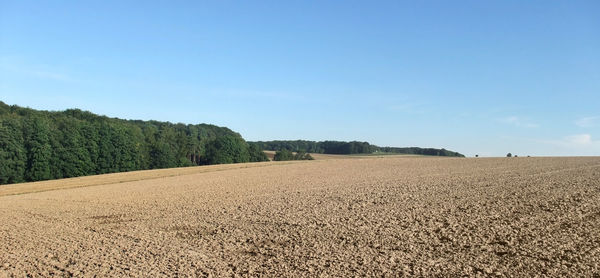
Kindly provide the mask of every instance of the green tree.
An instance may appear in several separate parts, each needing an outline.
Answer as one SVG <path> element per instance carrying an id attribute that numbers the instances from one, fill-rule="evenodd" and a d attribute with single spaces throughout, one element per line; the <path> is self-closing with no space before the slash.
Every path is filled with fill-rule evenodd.
<path id="1" fill-rule="evenodd" d="M 150 157 L 151 159 L 151 168 L 169 168 L 176 167 L 178 163 L 177 154 L 177 149 L 175 145 L 175 141 L 176 137 L 175 133 L 173 129 L 169 127 L 165 127 L 159 130 L 158 137 L 155 143 L 151 147 Z"/>
<path id="2" fill-rule="evenodd" d="M 227 128 L 206 124 L 190 125 L 153 121 L 125 120 L 96 115 L 90 112 L 73 109 L 60 112 L 39 111 L 14 105 L 10 106 L 0 102 L 0 183 L 9 183 L 40 180 L 143 169 L 173 167 L 205 164 L 256 161 L 267 160 L 260 147 L 249 147 L 239 134 Z"/>
<path id="3" fill-rule="evenodd" d="M 24 177 L 26 162 L 26 154 L 21 126 L 19 121 L 15 119 L 0 120 L 0 184 L 15 183 L 24 181 Z"/>
<path id="4" fill-rule="evenodd" d="M 141 144 L 143 143 L 143 136 L 140 128 L 136 126 L 129 127 L 121 125 L 119 125 L 114 129 L 113 144 L 116 150 L 120 150 L 115 157 L 115 162 L 120 172 L 127 171 L 131 171 L 140 169 L 142 154 Z"/>
<path id="5" fill-rule="evenodd" d="M 151 162 L 150 167 L 153 169 L 164 168 L 175 167 L 177 163 L 175 159 L 175 155 L 171 149 L 168 143 L 162 140 L 159 140 L 153 144 L 150 148 L 150 154 Z"/>
<path id="6" fill-rule="evenodd" d="M 49 140 L 49 127 L 47 121 L 38 117 L 33 117 L 27 124 L 26 132 L 27 136 L 25 143 L 27 154 L 27 162 L 25 176 L 28 181 L 36 181 L 50 179 L 52 175 L 50 168 L 50 163 L 52 152 Z"/>
<path id="7" fill-rule="evenodd" d="M 60 178 L 87 175 L 95 173 L 95 165 L 89 152 L 88 145 L 88 141 L 83 134 L 82 122 L 70 116 L 64 118 L 56 120 L 58 127 L 54 132 L 56 138 L 51 140 L 54 151 L 53 160 L 53 165 L 57 169 L 53 171 L 55 177 Z"/>
<path id="8" fill-rule="evenodd" d="M 269 161 L 269 158 L 259 146 L 254 144 L 249 145 L 250 162 L 256 162 Z"/>
<path id="9" fill-rule="evenodd" d="M 96 173 L 99 174 L 117 172 L 115 153 L 119 151 L 115 149 L 112 138 L 114 132 L 109 124 L 105 122 L 100 124 L 98 131 L 98 157 L 96 165 Z"/>
<path id="10" fill-rule="evenodd" d="M 294 156 L 293 160 L 314 160 L 314 159 L 310 154 L 303 151 L 298 151 Z"/>
<path id="11" fill-rule="evenodd" d="M 83 122 L 81 129 L 82 142 L 87 150 L 87 154 L 89 158 L 90 165 L 86 172 L 86 175 L 95 174 L 98 161 L 99 153 L 99 149 L 98 144 L 100 140 L 98 130 L 96 124 L 89 122 Z"/>
<path id="12" fill-rule="evenodd" d="M 238 136 L 225 135 L 217 138 L 209 142 L 206 147 L 206 153 L 205 157 L 208 164 L 216 164 L 237 163 L 250 162 L 250 156 L 247 143 L 242 138 Z"/>
<path id="13" fill-rule="evenodd" d="M 274 160 L 277 161 L 299 160 L 314 160 L 314 158 L 309 154 L 304 151 L 299 151 L 295 154 L 292 152 L 286 149 L 282 149 L 282 150 L 276 152 L 274 156 Z"/>
<path id="14" fill-rule="evenodd" d="M 282 150 L 277 151 L 274 156 L 274 161 L 283 161 L 294 160 L 294 156 L 292 152 L 286 149 L 282 149 Z"/>

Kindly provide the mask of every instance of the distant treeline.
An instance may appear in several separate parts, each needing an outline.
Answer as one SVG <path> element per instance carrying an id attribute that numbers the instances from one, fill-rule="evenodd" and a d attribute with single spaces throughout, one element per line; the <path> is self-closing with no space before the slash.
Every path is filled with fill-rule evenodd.
<path id="1" fill-rule="evenodd" d="M 45 180 L 116 172 L 198 165 L 263 161 L 269 160 L 258 145 L 250 145 L 238 134 L 227 128 L 206 124 L 190 125 L 153 121 L 125 120 L 96 115 L 90 112 L 74 109 L 58 112 L 41 111 L 15 106 L 10 106 L 0 101 L 0 184 Z"/>
<path id="2" fill-rule="evenodd" d="M 336 141 L 325 141 L 289 140 L 278 140 L 276 141 L 266 141 L 248 142 L 252 145 L 255 145 L 259 148 L 266 150 L 272 150 L 277 151 L 285 149 L 294 152 L 304 151 L 311 153 L 338 154 L 370 154 L 380 152 L 384 153 L 407 154 L 442 156 L 446 156 L 465 157 L 462 154 L 444 149 L 411 147 L 380 147 L 366 142 L 350 141 L 352 142 Z"/>

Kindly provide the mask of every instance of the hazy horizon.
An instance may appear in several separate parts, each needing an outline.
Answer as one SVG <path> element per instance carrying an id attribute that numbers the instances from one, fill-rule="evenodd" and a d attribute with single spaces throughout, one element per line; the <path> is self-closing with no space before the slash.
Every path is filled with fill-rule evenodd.
<path id="1" fill-rule="evenodd" d="M 598 156 L 600 152 L 600 4 L 596 1 L 552 1 L 525 3 L 517 1 L 399 3 L 394 1 L 362 2 L 331 2 L 175 3 L 146 2 L 139 4 L 114 1 L 79 3 L 59 3 L 28 1 L 0 1 L 0 100 L 8 104 L 43 110 L 62 110 L 76 108 L 111 117 L 178 122 L 190 124 L 204 123 L 227 127 L 251 141 L 286 140 L 315 140 L 365 141 L 381 146 L 446 148 L 470 156 L 503 156 L 508 152 L 522 156 Z"/>

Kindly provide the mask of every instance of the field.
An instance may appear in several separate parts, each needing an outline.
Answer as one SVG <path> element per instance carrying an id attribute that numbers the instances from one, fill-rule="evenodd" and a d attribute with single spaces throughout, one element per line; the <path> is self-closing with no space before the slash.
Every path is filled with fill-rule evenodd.
<path id="1" fill-rule="evenodd" d="M 6 186 L 0 186 L 0 277 L 47 276 L 135 276 L 150 277 L 173 276 L 302 276 L 307 277 L 394 276 L 569 276 L 600 277 L 600 157 L 559 158 L 445 158 L 397 156 L 344 159 L 333 157 L 313 161 L 273 162 L 144 171 Z"/>

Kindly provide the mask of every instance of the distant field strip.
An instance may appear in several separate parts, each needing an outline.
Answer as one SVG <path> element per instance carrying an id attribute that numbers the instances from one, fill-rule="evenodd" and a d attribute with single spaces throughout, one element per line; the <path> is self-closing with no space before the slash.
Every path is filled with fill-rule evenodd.
<path id="1" fill-rule="evenodd" d="M 64 189 L 110 184 L 153 179 L 176 176 L 228 170 L 244 168 L 264 167 L 268 166 L 295 163 L 306 163 L 306 161 L 285 161 L 281 162 L 262 162 L 254 163 L 232 164 L 213 165 L 162 169 L 147 170 L 96 175 L 44 181 L 4 185 L 0 185 L 0 196 L 16 195 Z M 313 154 L 316 160 L 348 159 L 367 158 L 372 158 L 375 156 L 343 155 Z"/>
<path id="2" fill-rule="evenodd" d="M 106 174 L 101 175 L 87 176 L 63 179 L 25 183 L 6 185 L 0 185 L 0 196 L 16 195 L 56 190 L 119 183 L 146 180 L 185 175 L 245 168 L 263 167 L 277 165 L 295 163 L 302 163 L 298 161 L 290 161 L 286 162 L 264 162 L 236 164 L 229 164 L 202 166 L 162 169 L 147 170 Z"/>

